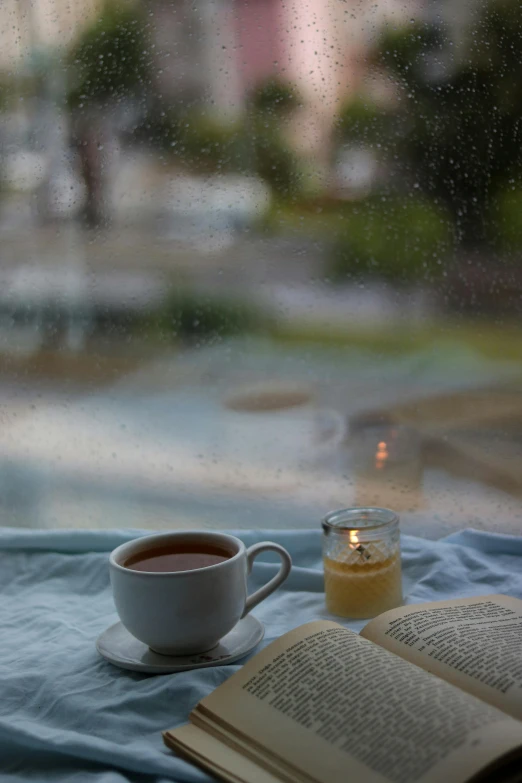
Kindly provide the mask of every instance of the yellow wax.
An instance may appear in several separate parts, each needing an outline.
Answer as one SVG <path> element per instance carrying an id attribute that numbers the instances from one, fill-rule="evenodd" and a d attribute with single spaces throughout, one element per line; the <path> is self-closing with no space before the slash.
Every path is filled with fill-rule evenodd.
<path id="1" fill-rule="evenodd" d="M 369 561 L 358 563 L 348 562 L 341 560 L 333 560 L 325 556 L 324 561 L 325 593 L 327 610 L 333 614 L 353 619 L 365 619 L 375 617 L 383 612 L 401 605 L 402 599 L 401 566 L 400 554 L 375 562 Z"/>

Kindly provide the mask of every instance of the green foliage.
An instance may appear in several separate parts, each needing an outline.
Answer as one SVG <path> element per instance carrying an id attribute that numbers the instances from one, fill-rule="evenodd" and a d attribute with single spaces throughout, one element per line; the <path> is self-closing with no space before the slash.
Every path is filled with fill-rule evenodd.
<path id="1" fill-rule="evenodd" d="M 255 332 L 262 328 L 264 320 L 260 312 L 242 298 L 207 296 L 188 291 L 174 290 L 156 320 L 156 325 L 163 336 L 170 336 L 185 340 L 201 338 L 210 339 Z"/>
<path id="2" fill-rule="evenodd" d="M 301 187 L 300 167 L 298 158 L 285 137 L 283 124 L 290 114 L 300 104 L 300 99 L 295 89 L 282 81 L 271 79 L 256 89 L 250 96 L 246 131 L 250 142 L 250 157 L 257 174 L 270 185 L 275 194 L 283 198 L 289 198 L 298 193 Z"/>
<path id="3" fill-rule="evenodd" d="M 13 77 L 5 73 L 0 73 L 0 111 L 4 111 L 14 104 L 18 96 L 27 94 L 31 93 L 21 89 L 20 78 L 16 83 Z"/>
<path id="4" fill-rule="evenodd" d="M 111 3 L 106 5 L 102 14 L 93 25 L 84 32 L 70 53 L 68 70 L 72 75 L 72 82 L 67 98 L 68 107 L 75 109 L 93 105 L 110 106 L 130 97 L 135 97 L 150 84 L 149 74 L 150 60 L 145 32 L 146 24 L 137 6 L 121 6 Z"/>
<path id="5" fill-rule="evenodd" d="M 300 170 L 298 158 L 284 138 L 280 129 L 273 123 L 266 123 L 255 117 L 253 122 L 252 153 L 255 171 L 263 180 L 269 184 L 275 194 L 283 198 L 290 198 L 300 191 L 301 183 Z"/>
<path id="6" fill-rule="evenodd" d="M 178 119 L 171 149 L 172 153 L 180 159 L 190 163 L 191 167 L 221 171 L 245 171 L 252 170 L 269 185 L 275 193 L 284 197 L 293 196 L 299 189 L 299 166 L 297 157 L 284 137 L 281 113 L 292 108 L 295 97 L 290 88 L 275 82 L 270 82 L 252 95 L 243 119 L 233 124 L 220 123 L 203 111 L 194 110 L 181 115 Z"/>
<path id="7" fill-rule="evenodd" d="M 294 95 L 290 88 L 283 87 L 271 82 L 254 93 L 243 118 L 234 123 L 223 123 L 202 109 L 177 109 L 159 104 L 152 107 L 145 119 L 135 131 L 135 136 L 149 144 L 161 148 L 173 158 L 188 165 L 194 170 L 220 172 L 228 171 L 243 172 L 252 170 L 270 185 L 274 192 L 285 198 L 293 196 L 300 189 L 300 169 L 298 159 L 284 136 L 280 113 L 288 110 L 294 105 L 289 97 Z M 268 110 L 273 105 L 277 106 L 277 111 Z"/>
<path id="8" fill-rule="evenodd" d="M 443 202 L 453 217 L 459 241 L 465 245 L 483 245 L 491 240 L 492 228 L 490 221 L 492 197 L 510 176 L 520 177 L 522 169 L 522 5 L 516 0 L 489 0 L 471 20 L 458 51 L 451 47 L 451 35 L 440 26 L 418 23 L 399 30 L 388 31 L 379 42 L 374 57 L 376 66 L 387 71 L 396 93 L 395 106 L 381 112 L 380 121 L 370 107 L 356 122 L 348 116 L 341 125 L 345 139 L 358 141 L 366 136 L 368 142 L 373 143 L 380 133 L 380 153 L 401 181 L 410 186 L 416 184 L 426 196 Z"/>
<path id="9" fill-rule="evenodd" d="M 522 187 L 520 184 L 499 191 L 493 201 L 491 213 L 491 217 L 494 237 L 498 248 L 508 254 L 514 253 L 518 262 L 518 254 L 522 249 Z"/>
<path id="10" fill-rule="evenodd" d="M 354 142 L 368 144 L 380 143 L 391 131 L 391 117 L 380 109 L 370 100 L 365 100 L 362 96 L 358 96 L 343 107 L 338 116 L 336 123 L 337 134 L 341 140 L 347 140 Z"/>
<path id="11" fill-rule="evenodd" d="M 220 122 L 203 109 L 164 104 L 148 87 L 152 83 L 149 74 L 151 65 L 145 31 L 146 26 L 137 6 L 121 6 L 109 4 L 95 24 L 84 33 L 70 55 L 70 70 L 73 75 L 67 101 L 70 108 L 77 110 L 94 106 L 105 107 L 148 92 L 148 110 L 133 132 L 134 139 L 158 148 L 195 170 L 216 172 L 253 170 L 279 194 L 289 197 L 299 189 L 299 161 L 285 139 L 281 127 L 282 115 L 292 110 L 297 104 L 297 95 L 291 87 L 281 82 L 272 80 L 263 85 L 250 96 L 245 118 L 233 124 Z"/>
<path id="12" fill-rule="evenodd" d="M 241 170 L 244 164 L 245 144 L 244 128 L 238 123 L 232 124 L 221 124 L 203 112 L 192 112 L 181 119 L 179 127 L 179 140 L 174 153 L 188 161 L 197 168 L 207 168 L 212 167 L 217 170 Z"/>
<path id="13" fill-rule="evenodd" d="M 522 102 L 522 63 L 521 59 L 522 47 L 521 31 L 522 27 L 522 6 L 518 0 L 488 0 L 473 26 L 470 37 L 472 41 L 468 58 L 469 66 L 488 73 L 491 77 L 491 83 L 493 95 L 497 109 L 503 115 L 513 114 L 520 117 Z"/>
<path id="14" fill-rule="evenodd" d="M 377 64 L 383 66 L 388 71 L 404 80 L 405 85 L 418 85 L 427 84 L 429 80 L 427 65 L 429 56 L 435 52 L 442 52 L 444 46 L 449 37 L 448 31 L 429 23 L 418 22 L 405 28 L 388 27 L 378 44 L 378 50 L 375 57 Z"/>
<path id="15" fill-rule="evenodd" d="M 270 79 L 254 90 L 250 97 L 250 105 L 253 111 L 274 116 L 281 113 L 288 112 L 298 107 L 300 99 L 295 88 L 287 83 L 277 79 Z"/>
<path id="16" fill-rule="evenodd" d="M 268 326 L 268 320 L 261 311 L 243 298 L 216 295 L 210 296 L 195 291 L 174 289 L 163 304 L 157 309 L 144 310 L 120 307 L 77 308 L 74 312 L 63 302 L 48 302 L 36 307 L 24 305 L 5 306 L 0 309 L 2 315 L 11 319 L 12 323 L 26 324 L 35 323 L 48 334 L 57 334 L 65 330 L 72 320 L 83 321 L 90 334 L 122 339 L 138 336 L 166 341 L 202 339 L 209 341 L 223 337 L 255 333 Z"/>
<path id="17" fill-rule="evenodd" d="M 134 138 L 156 148 L 162 149 L 170 157 L 188 165 L 192 170 L 217 172 L 230 171 L 237 171 L 245 168 L 246 136 L 242 123 L 225 124 L 218 121 L 201 109 L 178 109 L 158 104 L 152 108 L 134 132 Z"/>
<path id="18" fill-rule="evenodd" d="M 344 229 L 333 242 L 330 257 L 329 274 L 337 281 L 348 280 L 360 277 L 369 277 L 403 283 L 419 280 L 428 282 L 439 276 L 452 247 L 452 237 L 451 222 L 444 210 L 437 208 L 425 200 L 411 197 L 399 198 L 374 197 L 358 204 L 354 204 L 344 218 Z"/>
<path id="19" fill-rule="evenodd" d="M 172 107 L 157 101 L 152 101 L 146 113 L 140 119 L 138 123 L 132 130 L 133 140 L 166 152 L 172 153 L 179 143 L 181 123 L 180 114 Z"/>

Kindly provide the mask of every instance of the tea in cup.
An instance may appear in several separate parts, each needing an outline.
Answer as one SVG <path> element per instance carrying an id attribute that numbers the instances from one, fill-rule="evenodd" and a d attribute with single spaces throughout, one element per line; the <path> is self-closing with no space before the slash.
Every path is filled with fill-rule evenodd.
<path id="1" fill-rule="evenodd" d="M 283 547 L 274 542 L 262 542 L 247 548 L 241 540 L 225 533 L 208 531 L 194 532 L 179 531 L 157 534 L 135 539 L 116 548 L 110 556 L 110 576 L 116 609 L 122 623 L 129 632 L 156 652 L 167 655 L 186 655 L 203 652 L 213 648 L 240 620 L 285 581 L 291 571 L 291 557 Z M 275 551 L 281 559 L 281 567 L 275 576 L 251 595 L 247 595 L 247 578 L 256 556 L 265 551 Z"/>

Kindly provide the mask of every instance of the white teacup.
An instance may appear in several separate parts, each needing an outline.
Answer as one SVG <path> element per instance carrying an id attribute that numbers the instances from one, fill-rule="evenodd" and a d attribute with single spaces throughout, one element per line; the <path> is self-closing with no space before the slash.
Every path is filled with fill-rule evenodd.
<path id="1" fill-rule="evenodd" d="M 123 624 L 129 632 L 156 652 L 168 655 L 185 655 L 207 651 L 216 645 L 246 614 L 275 590 L 289 575 L 291 568 L 291 557 L 285 549 L 276 543 L 266 542 L 255 544 L 247 549 L 242 541 L 231 535 L 212 531 L 190 532 L 179 531 L 157 534 L 135 539 L 116 548 L 110 556 L 110 575 L 116 609 Z M 196 549 L 210 545 L 224 551 L 228 558 L 213 565 L 190 570 L 162 572 L 135 570 L 123 564 L 140 554 L 169 545 L 191 545 Z M 248 597 L 247 592 L 247 576 L 250 572 L 255 557 L 263 551 L 274 551 L 280 556 L 282 563 L 279 571 L 269 582 Z"/>

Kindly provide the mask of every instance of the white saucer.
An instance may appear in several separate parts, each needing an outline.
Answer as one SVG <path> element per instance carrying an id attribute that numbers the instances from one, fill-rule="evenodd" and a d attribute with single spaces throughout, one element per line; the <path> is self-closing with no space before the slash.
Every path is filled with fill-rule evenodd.
<path id="1" fill-rule="evenodd" d="M 204 653 L 185 656 L 167 656 L 153 652 L 149 647 L 132 636 L 119 621 L 103 632 L 97 640 L 96 647 L 100 655 L 116 666 L 126 669 L 154 674 L 164 674 L 231 663 L 247 655 L 263 639 L 265 631 L 263 624 L 252 615 L 248 615 L 240 621 L 233 630 L 223 638 L 215 648 Z"/>

